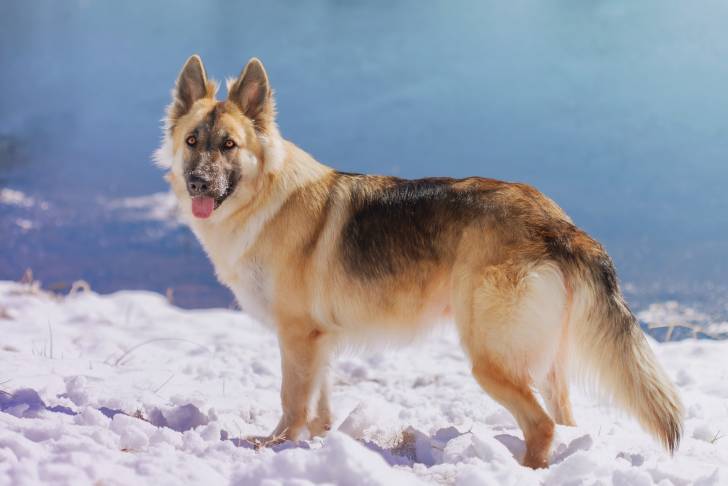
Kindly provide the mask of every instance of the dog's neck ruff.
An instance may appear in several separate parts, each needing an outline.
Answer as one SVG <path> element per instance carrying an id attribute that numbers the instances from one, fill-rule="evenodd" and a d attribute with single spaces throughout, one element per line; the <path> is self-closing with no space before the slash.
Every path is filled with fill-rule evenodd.
<path id="1" fill-rule="evenodd" d="M 264 193 L 245 203 L 241 203 L 239 194 L 233 193 L 223 205 L 214 212 L 210 218 L 202 220 L 193 218 L 188 222 L 210 255 L 226 255 L 221 261 L 212 260 L 219 275 L 228 269 L 233 270 L 239 262 L 245 258 L 258 240 L 267 225 L 280 211 L 291 195 L 298 189 L 325 176 L 331 169 L 317 162 L 288 142 L 280 140 L 279 145 L 270 152 L 277 158 L 263 162 L 267 165 L 263 178 L 268 177 L 270 182 L 263 181 L 254 191 Z M 241 186 L 235 192 L 245 190 Z M 275 167 L 276 172 L 267 172 Z"/>

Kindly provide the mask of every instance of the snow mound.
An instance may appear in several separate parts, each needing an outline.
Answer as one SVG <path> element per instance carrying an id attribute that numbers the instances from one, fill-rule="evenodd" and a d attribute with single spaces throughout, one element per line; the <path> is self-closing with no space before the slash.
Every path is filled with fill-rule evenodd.
<path id="1" fill-rule="evenodd" d="M 47 202 L 31 197 L 20 191 L 7 188 L 0 188 L 0 205 L 15 206 L 15 207 L 26 208 L 38 207 L 45 211 L 49 206 Z"/>
<path id="2" fill-rule="evenodd" d="M 662 344 L 651 342 L 671 378 L 676 382 L 686 406 L 686 431 L 680 450 L 671 458 L 630 419 L 574 389 L 573 400 L 578 427 L 557 427 L 550 468 L 536 472 L 518 465 L 525 448 L 521 433 L 511 416 L 477 387 L 453 331 L 438 331 L 415 346 L 363 355 L 344 354 L 334 366 L 333 389 L 334 431 L 324 439 L 304 440 L 258 451 L 246 437 L 270 433 L 279 416 L 279 354 L 274 334 L 242 313 L 225 310 L 186 311 L 169 305 L 162 296 L 147 292 L 121 292 L 104 296 L 86 291 L 60 298 L 26 285 L 0 281 L 0 484 L 308 484 L 398 484 L 520 485 L 524 484 L 717 485 L 728 482 L 728 342 L 687 340 Z"/>
<path id="3" fill-rule="evenodd" d="M 161 222 L 167 225 L 177 225 L 177 198 L 170 192 L 160 192 L 142 196 L 128 197 L 105 200 L 101 201 L 109 210 L 117 212 L 123 220 L 134 221 L 148 221 Z"/>

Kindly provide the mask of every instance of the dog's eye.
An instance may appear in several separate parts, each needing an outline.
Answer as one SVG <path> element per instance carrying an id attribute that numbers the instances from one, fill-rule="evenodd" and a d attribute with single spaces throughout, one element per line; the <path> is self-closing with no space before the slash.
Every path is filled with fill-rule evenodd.
<path id="1" fill-rule="evenodd" d="M 188 146 L 194 146 L 197 142 L 197 140 L 195 136 L 192 135 L 187 137 L 186 142 Z"/>
<path id="2" fill-rule="evenodd" d="M 223 143 L 223 147 L 225 150 L 229 150 L 235 147 L 236 145 L 234 141 L 230 139 L 228 139 Z"/>

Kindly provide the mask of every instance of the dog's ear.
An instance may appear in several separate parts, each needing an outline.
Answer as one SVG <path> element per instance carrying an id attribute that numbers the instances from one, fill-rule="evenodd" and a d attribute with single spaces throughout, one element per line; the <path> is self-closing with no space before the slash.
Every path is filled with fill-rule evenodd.
<path id="1" fill-rule="evenodd" d="M 188 59 L 182 69 L 178 77 L 173 93 L 173 103 L 169 112 L 170 121 L 173 123 L 178 119 L 188 113 L 193 104 L 200 99 L 210 95 L 210 87 L 201 58 L 195 54 Z"/>
<path id="2" fill-rule="evenodd" d="M 261 61 L 256 58 L 252 58 L 243 69 L 238 79 L 228 85 L 228 99 L 237 105 L 244 115 L 253 121 L 256 129 L 265 132 L 274 121 L 275 115 L 275 107 L 271 90 L 266 72 Z"/>

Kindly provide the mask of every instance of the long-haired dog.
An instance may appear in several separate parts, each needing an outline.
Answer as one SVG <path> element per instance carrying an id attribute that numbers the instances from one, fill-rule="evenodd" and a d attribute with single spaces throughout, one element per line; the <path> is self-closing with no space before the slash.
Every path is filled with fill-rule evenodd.
<path id="1" fill-rule="evenodd" d="M 681 435 L 682 407 L 677 392 L 661 368 L 620 291 L 612 261 L 598 242 L 574 225 L 561 208 L 531 186 L 477 177 L 464 179 L 434 178 L 415 180 L 336 172 L 279 135 L 275 105 L 266 71 L 260 61 L 252 58 L 238 78 L 229 82 L 227 100 L 216 100 L 217 85 L 208 79 L 200 58 L 193 55 L 185 64 L 175 85 L 157 161 L 168 170 L 167 178 L 192 229 L 213 262 L 218 279 L 232 290 L 243 310 L 276 328 L 282 357 L 282 417 L 272 436 L 292 440 L 306 427 L 312 435 L 324 433 L 332 426 L 326 370 L 334 350 L 342 343 L 411 336 L 427 328 L 428 324 L 447 315 L 455 321 L 475 378 L 483 389 L 512 413 L 523 432 L 527 448 L 523 463 L 531 467 L 546 467 L 555 424 L 573 424 L 568 387 L 569 368 L 578 365 L 670 451 L 676 449 Z M 533 393 L 540 389 L 549 413 L 545 412 Z"/>

